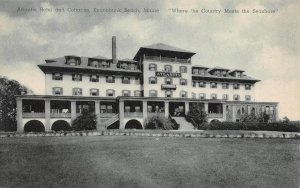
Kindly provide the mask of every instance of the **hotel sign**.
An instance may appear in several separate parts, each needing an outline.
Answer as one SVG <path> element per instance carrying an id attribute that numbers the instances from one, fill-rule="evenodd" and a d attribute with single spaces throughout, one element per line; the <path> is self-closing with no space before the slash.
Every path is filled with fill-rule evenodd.
<path id="1" fill-rule="evenodd" d="M 181 73 L 177 73 L 167 72 L 156 72 L 155 76 L 156 75 L 158 77 L 181 77 Z"/>

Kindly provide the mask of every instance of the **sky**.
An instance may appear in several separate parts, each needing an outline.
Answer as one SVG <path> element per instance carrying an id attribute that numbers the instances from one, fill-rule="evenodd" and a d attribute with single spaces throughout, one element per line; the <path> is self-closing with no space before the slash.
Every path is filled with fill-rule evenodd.
<path id="1" fill-rule="evenodd" d="M 211 67 L 219 66 L 231 69 L 241 69 L 246 71 L 245 73 L 260 80 L 256 85 L 256 101 L 279 102 L 279 118 L 286 116 L 293 120 L 300 120 L 300 24 L 300 0 L 265 0 L 260 1 L 244 0 L 240 1 L 228 0 L 166 0 L 156 1 L 152 0 L 142 1 L 127 0 L 79 1 L 58 1 L 0 0 L 0 75 L 16 80 L 33 90 L 35 94 L 44 94 L 45 86 L 44 74 L 36 65 L 44 63 L 45 59 L 60 57 L 65 55 L 92 56 L 102 55 L 111 59 L 111 36 L 117 36 L 117 58 L 133 58 L 139 47 L 157 43 L 164 43 L 197 53 L 192 59 L 193 64 Z M 123 12 L 94 12 L 94 8 L 101 9 L 115 9 L 120 8 Z M 158 9 L 157 13 L 144 13 L 143 8 Z M 253 9 L 260 10 L 274 11 L 274 13 L 252 13 Z M 176 8 L 189 11 L 186 13 L 175 13 L 170 10 Z M 68 9 L 88 9 L 90 12 L 72 12 Z M 221 13 L 202 13 L 203 10 L 221 10 Z M 224 13 L 224 9 L 239 10 L 239 13 Z M 40 7 L 47 8 L 52 8 L 52 12 L 41 12 Z M 26 9 L 34 8 L 38 11 L 17 11 L 21 8 Z M 141 11 L 125 13 L 124 8 Z M 56 12 L 55 8 L 64 8 L 64 12 Z M 241 13 L 242 9 L 249 10 L 249 13 Z M 192 13 L 191 9 L 198 10 L 198 13 Z"/>

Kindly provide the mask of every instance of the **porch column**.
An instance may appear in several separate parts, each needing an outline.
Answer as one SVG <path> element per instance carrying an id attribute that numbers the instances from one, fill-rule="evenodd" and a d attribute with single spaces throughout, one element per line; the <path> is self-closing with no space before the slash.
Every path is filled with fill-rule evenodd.
<path id="1" fill-rule="evenodd" d="M 207 114 L 209 114 L 208 109 L 208 102 L 205 102 L 204 105 L 204 109 Z"/>
<path id="2" fill-rule="evenodd" d="M 223 119 L 223 121 L 226 121 L 226 105 L 224 102 L 222 105 Z"/>
<path id="3" fill-rule="evenodd" d="M 97 116 L 97 120 L 96 129 L 98 130 L 102 128 L 101 125 L 100 109 L 100 101 L 95 101 L 95 115 Z"/>
<path id="4" fill-rule="evenodd" d="M 17 132 L 23 132 L 23 128 L 24 130 L 22 123 L 22 112 L 23 114 L 22 107 L 22 99 L 19 99 L 18 97 L 17 102 Z"/>
<path id="5" fill-rule="evenodd" d="M 169 101 L 165 101 L 164 106 L 165 104 L 165 118 L 168 118 L 169 116 Z"/>
<path id="6" fill-rule="evenodd" d="M 275 120 L 278 121 L 279 121 L 278 114 L 278 105 L 276 105 L 274 106 L 275 110 Z"/>
<path id="7" fill-rule="evenodd" d="M 50 100 L 45 100 L 45 131 L 51 131 L 50 115 Z"/>
<path id="8" fill-rule="evenodd" d="M 235 122 L 236 122 L 236 107 L 233 103 L 232 108 L 232 121 Z"/>
<path id="9" fill-rule="evenodd" d="M 71 101 L 71 122 L 76 119 L 76 101 Z"/>
<path id="10" fill-rule="evenodd" d="M 189 110 L 189 102 L 185 102 L 185 112 L 186 116 Z"/>
<path id="11" fill-rule="evenodd" d="M 120 124 L 119 128 L 121 129 L 125 129 L 124 120 L 124 101 L 119 101 L 119 116 Z"/>
<path id="12" fill-rule="evenodd" d="M 147 117 L 147 101 L 143 101 L 143 119 L 144 121 Z"/>

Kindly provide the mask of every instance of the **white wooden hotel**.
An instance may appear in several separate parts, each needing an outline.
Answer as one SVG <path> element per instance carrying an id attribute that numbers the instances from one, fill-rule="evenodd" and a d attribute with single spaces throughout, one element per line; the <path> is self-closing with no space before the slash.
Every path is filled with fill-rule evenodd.
<path id="1" fill-rule="evenodd" d="M 97 115 L 97 129 L 105 129 L 114 128 L 125 129 L 130 128 L 143 129 L 146 118 L 154 115 L 158 115 L 173 119 L 180 124 L 180 129 L 193 129 L 184 117 L 192 104 L 198 103 L 208 115 L 208 120 L 231 121 L 239 121 L 242 115 L 251 113 L 260 114 L 265 112 L 270 115 L 270 121 L 276 121 L 278 117 L 278 104 L 274 102 L 255 102 L 255 83 L 260 80 L 246 75 L 244 70 L 231 70 L 221 67 L 206 67 L 192 64 L 192 58 L 195 53 L 161 43 L 140 47 L 135 56 L 130 59 L 117 59 L 116 48 L 116 38 L 112 37 L 112 59 L 100 56 L 92 57 L 81 57 L 74 55 L 67 55 L 63 57 L 44 60 L 47 62 L 38 66 L 45 75 L 45 95 L 25 95 L 17 96 L 17 113 L 18 131 L 22 132 L 31 126 L 42 125 L 45 131 L 51 131 L 54 124 L 70 124 L 81 112 L 84 107 Z"/>

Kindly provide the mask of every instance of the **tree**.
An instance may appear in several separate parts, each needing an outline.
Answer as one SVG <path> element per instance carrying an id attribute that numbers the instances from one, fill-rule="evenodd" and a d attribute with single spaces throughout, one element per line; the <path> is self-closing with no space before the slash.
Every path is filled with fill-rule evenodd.
<path id="1" fill-rule="evenodd" d="M 82 111 L 81 115 L 76 118 L 72 123 L 72 128 L 76 131 L 88 130 L 92 130 L 96 129 L 97 120 L 97 116 L 93 113 L 92 113 L 87 109 L 84 108 Z"/>
<path id="2" fill-rule="evenodd" d="M 201 104 L 193 104 L 189 107 L 191 107 L 189 112 L 187 113 L 186 118 L 187 121 L 192 122 L 192 124 L 193 124 L 195 128 L 200 129 L 202 124 L 207 122 L 207 113 L 203 110 L 202 109 L 200 105 Z"/>
<path id="3" fill-rule="evenodd" d="M 31 90 L 24 86 L 19 83 L 18 81 L 14 80 L 10 80 L 5 77 L 0 76 L 0 130 L 7 131 L 16 131 L 17 127 L 16 112 L 16 95 L 31 94 L 33 94 L 32 90 Z"/>
<path id="4" fill-rule="evenodd" d="M 289 118 L 285 116 L 285 118 L 284 116 L 282 122 L 287 123 L 291 122 L 290 121 L 290 119 Z"/>

